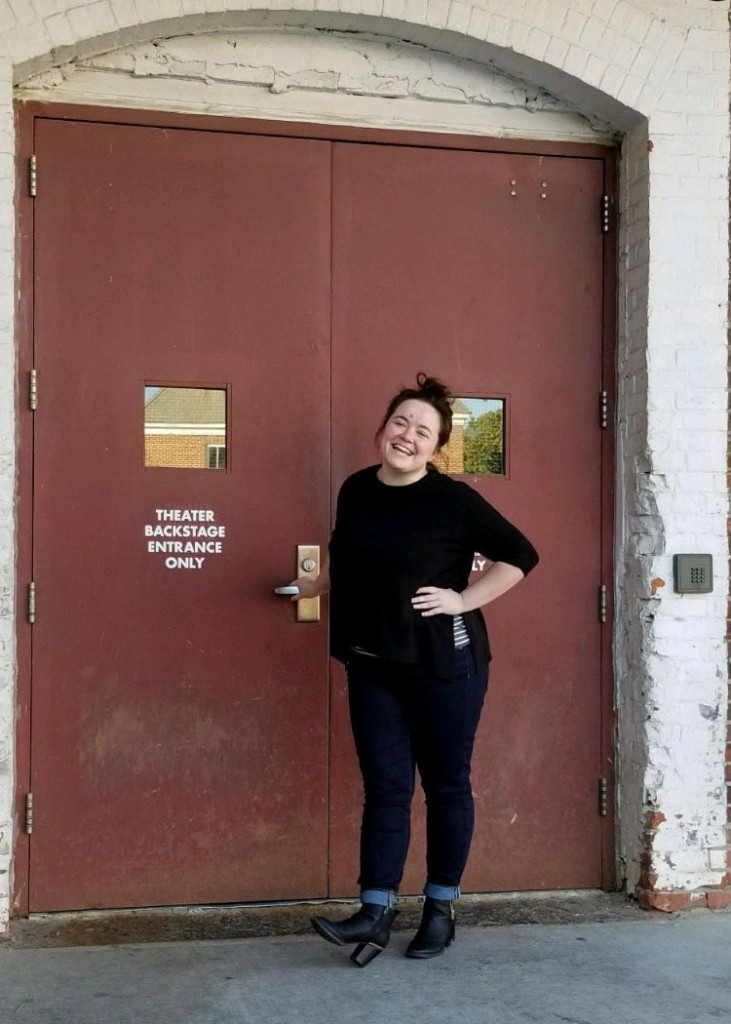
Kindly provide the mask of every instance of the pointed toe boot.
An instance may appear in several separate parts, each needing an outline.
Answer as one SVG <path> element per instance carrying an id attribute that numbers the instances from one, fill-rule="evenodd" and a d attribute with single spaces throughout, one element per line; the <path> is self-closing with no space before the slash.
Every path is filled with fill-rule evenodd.
<path id="1" fill-rule="evenodd" d="M 407 957 L 417 959 L 428 959 L 441 954 L 455 939 L 455 916 L 453 902 L 449 900 L 442 900 L 426 897 L 420 924 L 415 936 L 408 946 L 406 952 Z"/>
<path id="2" fill-rule="evenodd" d="M 317 933 L 328 941 L 340 946 L 356 943 L 356 948 L 350 958 L 358 967 L 365 967 L 385 949 L 389 942 L 392 925 L 398 913 L 398 909 L 364 902 L 358 912 L 341 922 L 334 922 L 322 917 L 312 918 L 312 924 Z"/>

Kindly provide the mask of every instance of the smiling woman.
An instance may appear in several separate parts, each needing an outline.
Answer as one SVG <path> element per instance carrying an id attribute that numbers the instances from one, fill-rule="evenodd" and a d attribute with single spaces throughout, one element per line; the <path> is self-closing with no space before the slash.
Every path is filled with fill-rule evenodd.
<path id="1" fill-rule="evenodd" d="M 396 412 L 390 417 L 381 433 L 380 448 L 383 461 L 378 475 L 382 482 L 396 486 L 405 485 L 417 481 L 427 473 L 427 464 L 437 449 L 440 419 L 436 410 L 420 401 L 412 399 L 401 404 Z"/>
<path id="2" fill-rule="evenodd" d="M 422 924 L 407 950 L 408 957 L 422 959 L 441 954 L 455 937 L 454 909 L 475 823 L 469 764 L 487 685 L 490 655 L 484 619 L 479 609 L 518 583 L 538 562 L 532 543 L 470 487 L 439 472 L 432 461 L 451 436 L 453 396 L 443 383 L 420 372 L 414 388 L 403 389 L 391 400 L 375 437 L 380 463 L 349 476 L 340 491 L 328 566 L 316 580 L 295 580 L 301 594 L 312 597 L 331 588 L 331 654 L 346 664 L 351 723 L 366 794 L 361 835 L 361 910 L 341 923 L 318 917 L 312 922 L 319 935 L 338 945 L 356 944 L 353 961 L 363 968 L 388 945 L 409 842 L 410 811 L 417 765 L 427 799 L 427 873 Z M 468 582 L 476 550 L 493 563 L 475 583 Z"/>

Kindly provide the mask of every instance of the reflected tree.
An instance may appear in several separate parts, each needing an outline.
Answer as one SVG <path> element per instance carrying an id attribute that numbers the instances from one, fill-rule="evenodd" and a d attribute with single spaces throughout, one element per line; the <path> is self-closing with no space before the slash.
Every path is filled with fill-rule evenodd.
<path id="1" fill-rule="evenodd" d="M 503 415 L 501 411 L 495 410 L 487 412 L 468 423 L 464 432 L 464 472 L 478 474 L 504 474 L 504 448 Z"/>

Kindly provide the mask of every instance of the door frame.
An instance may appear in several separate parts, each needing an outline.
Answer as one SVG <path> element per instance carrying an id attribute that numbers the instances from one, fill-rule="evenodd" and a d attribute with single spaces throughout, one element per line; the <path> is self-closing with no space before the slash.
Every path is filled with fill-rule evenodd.
<path id="1" fill-rule="evenodd" d="M 610 198 L 610 211 L 616 210 L 618 151 L 607 145 L 450 134 L 408 130 L 375 129 L 306 123 L 33 101 L 16 103 L 16 244 L 18 275 L 16 306 L 17 367 L 16 410 L 18 464 L 16 489 L 17 531 L 16 593 L 17 621 L 17 698 L 13 852 L 12 857 L 11 918 L 29 916 L 30 836 L 26 830 L 26 796 L 30 790 L 32 749 L 32 631 L 25 604 L 33 566 L 33 417 L 27 397 L 34 350 L 34 204 L 28 188 L 29 157 L 34 151 L 35 121 L 42 118 L 204 131 L 350 142 L 405 147 L 431 148 L 588 159 L 603 163 L 604 194 Z M 613 642 L 614 596 L 614 520 L 617 288 L 617 230 L 613 222 L 603 236 L 602 362 L 603 386 L 608 395 L 607 428 L 601 432 L 600 492 L 601 496 L 600 548 L 601 574 L 609 597 L 605 623 L 601 628 L 600 705 L 601 709 L 600 754 L 607 784 L 606 813 L 602 822 L 601 878 L 605 891 L 617 887 L 615 840 L 615 766 Z M 39 188 L 49 169 L 38 168 Z M 597 228 L 600 232 L 601 210 L 597 210 Z"/>

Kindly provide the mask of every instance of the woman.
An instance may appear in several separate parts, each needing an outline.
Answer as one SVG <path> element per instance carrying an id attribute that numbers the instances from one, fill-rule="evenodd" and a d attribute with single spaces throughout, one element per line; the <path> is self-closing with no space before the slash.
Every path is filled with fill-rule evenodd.
<path id="1" fill-rule="evenodd" d="M 479 610 L 519 582 L 539 561 L 529 541 L 467 485 L 438 472 L 431 461 L 449 439 L 452 427 L 451 393 L 440 381 L 419 373 L 416 388 L 403 389 L 391 401 L 375 438 L 381 463 L 349 476 L 340 490 L 329 561 L 316 580 L 300 579 L 294 582 L 303 598 L 331 592 L 331 647 L 333 656 L 346 664 L 351 723 L 364 786 L 360 858 L 361 909 L 341 923 L 316 916 L 311 923 L 321 936 L 337 945 L 357 944 L 351 959 L 363 968 L 387 946 L 396 912 L 397 894 L 409 845 L 410 809 L 418 765 L 427 806 L 427 872 L 422 922 L 405 955 L 422 960 L 440 954 L 455 938 L 454 908 L 472 837 L 474 813 L 470 776 L 472 748 L 487 685 L 490 654 L 484 621 Z M 468 584 L 475 551 L 493 562 L 476 582 Z"/>

